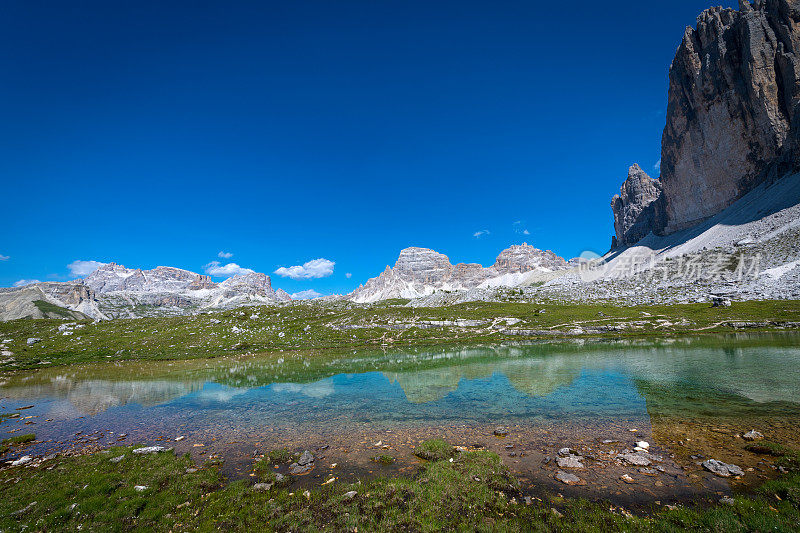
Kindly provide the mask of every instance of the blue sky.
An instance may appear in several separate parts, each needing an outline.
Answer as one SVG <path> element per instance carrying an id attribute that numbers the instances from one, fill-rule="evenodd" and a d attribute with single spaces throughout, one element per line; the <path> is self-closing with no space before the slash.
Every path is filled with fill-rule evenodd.
<path id="1" fill-rule="evenodd" d="M 311 289 L 322 294 L 347 292 L 394 261 L 403 246 L 431 247 L 458 261 L 491 264 L 503 247 L 524 241 L 571 258 L 585 250 L 606 251 L 613 229 L 609 202 L 635 161 L 656 177 L 666 102 L 668 68 L 685 29 L 708 4 L 704 1 L 648 2 L 321 2 L 138 2 L 13 0 L 4 3 L 0 20 L 0 107 L 0 171 L 3 221 L 0 233 L 0 286 L 9 286 L 21 279 L 69 280 L 73 261 L 115 261 L 130 267 L 176 266 L 196 271 L 231 272 L 230 263 L 273 275 L 273 285 L 294 293 Z M 318 258 L 330 262 L 294 269 Z"/>

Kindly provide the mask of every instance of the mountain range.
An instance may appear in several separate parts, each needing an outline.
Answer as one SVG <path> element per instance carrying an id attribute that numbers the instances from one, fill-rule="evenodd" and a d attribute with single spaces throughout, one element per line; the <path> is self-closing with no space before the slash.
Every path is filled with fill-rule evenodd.
<path id="1" fill-rule="evenodd" d="M 599 263 L 602 267 L 587 277 L 578 259 L 567 260 L 524 243 L 503 250 L 490 268 L 472 263 L 452 264 L 447 256 L 427 248 L 412 247 L 402 250 L 395 264 L 342 298 L 361 305 L 392 298 L 416 299 L 417 305 L 441 305 L 467 299 L 493 299 L 491 292 L 502 287 L 523 287 L 530 297 L 576 300 L 603 299 L 624 303 L 700 301 L 717 291 L 743 298 L 800 298 L 800 2 L 796 0 L 740 0 L 738 10 L 713 7 L 698 15 L 696 27 L 687 27 L 670 68 L 666 121 L 662 137 L 659 179 L 652 179 L 637 164 L 631 166 L 618 194 L 611 201 L 615 232 L 610 250 Z M 255 273 L 235 276 L 217 284 L 207 276 L 171 267 L 140 270 L 109 263 L 82 280 L 64 283 L 39 283 L 22 288 L 0 289 L 0 318 L 90 316 L 98 319 L 187 313 L 255 304 L 280 304 L 292 300 L 284 291 L 273 289 L 268 275 Z M 687 262 L 706 269 L 725 267 L 712 276 L 690 277 L 680 266 Z M 640 261 L 660 270 L 659 280 L 634 266 Z M 745 256 L 760 263 L 744 276 L 739 268 Z"/>

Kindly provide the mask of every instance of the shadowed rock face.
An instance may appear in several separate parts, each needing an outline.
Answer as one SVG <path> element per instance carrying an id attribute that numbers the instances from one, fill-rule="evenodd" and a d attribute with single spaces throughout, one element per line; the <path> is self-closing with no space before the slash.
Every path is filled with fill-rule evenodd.
<path id="1" fill-rule="evenodd" d="M 705 11 L 697 18 L 697 28 L 687 28 L 670 68 L 667 116 L 662 141 L 660 184 L 663 191 L 652 215 L 630 217 L 632 211 L 621 210 L 621 224 L 617 227 L 617 208 L 614 213 L 618 245 L 632 244 L 631 239 L 645 232 L 647 222 L 656 234 L 668 234 L 694 225 L 718 213 L 762 182 L 777 179 L 800 167 L 800 0 L 740 0 L 739 11 L 715 7 Z"/>
<path id="2" fill-rule="evenodd" d="M 660 181 L 651 179 L 638 165 L 634 164 L 628 171 L 628 177 L 621 187 L 620 193 L 612 198 L 611 205 L 614 216 L 614 224 L 616 235 L 616 246 L 627 246 L 635 243 L 652 231 L 654 226 L 656 210 L 656 203 L 662 191 Z"/>
<path id="3" fill-rule="evenodd" d="M 795 140 L 787 141 L 793 125 L 798 120 L 798 99 L 800 92 L 800 0 L 767 0 L 750 3 L 742 0 L 739 12 L 729 9 L 713 8 L 701 13 L 695 29 L 687 29 L 671 68 L 667 121 L 662 140 L 662 178 L 664 193 L 663 213 L 659 228 L 668 233 L 688 227 L 717 213 L 770 176 L 780 172 L 780 166 L 797 162 L 797 155 L 785 151 Z"/>

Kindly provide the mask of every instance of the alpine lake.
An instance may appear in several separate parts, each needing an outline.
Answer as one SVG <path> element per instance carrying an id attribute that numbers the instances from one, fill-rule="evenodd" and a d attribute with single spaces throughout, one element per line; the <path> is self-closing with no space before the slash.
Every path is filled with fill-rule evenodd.
<path id="1" fill-rule="evenodd" d="M 2 438 L 35 432 L 36 442 L 5 457 L 8 462 L 23 454 L 82 453 L 119 445 L 165 446 L 191 455 L 196 462 L 219 461 L 228 479 L 252 478 L 254 461 L 273 450 L 310 451 L 314 460 L 296 477 L 299 485 L 318 485 L 332 476 L 347 482 L 371 476 L 414 475 L 422 462 L 413 451 L 423 441 L 437 436 L 463 449 L 486 449 L 497 452 L 531 497 L 546 493 L 611 500 L 631 505 L 687 501 L 703 496 L 717 498 L 759 485 L 779 472 L 767 457 L 746 450 L 745 433 L 755 429 L 769 440 L 800 449 L 800 333 L 764 333 L 626 340 L 579 340 L 408 348 L 400 350 L 362 350 L 314 355 L 291 353 L 187 360 L 76 365 L 9 374 L 0 381 L 0 413 L 7 415 L 0 423 Z M 742 476 L 720 477 L 701 466 L 709 458 L 740 466 Z M 622 459 L 644 440 L 649 464 L 633 464 Z M 574 457 L 581 466 L 567 466 L 564 457 Z M 390 456 L 394 461 L 375 462 L 379 455 Z M 284 472 L 291 466 L 282 464 L 275 472 Z M 567 484 L 559 473 L 572 474 Z"/>

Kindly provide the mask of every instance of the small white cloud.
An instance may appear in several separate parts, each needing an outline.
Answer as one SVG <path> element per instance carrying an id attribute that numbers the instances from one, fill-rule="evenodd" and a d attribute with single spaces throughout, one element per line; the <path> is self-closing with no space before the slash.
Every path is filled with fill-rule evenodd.
<path id="1" fill-rule="evenodd" d="M 91 260 L 76 260 L 66 266 L 70 272 L 71 276 L 78 277 L 82 277 L 87 276 L 96 270 L 100 267 L 105 265 L 107 263 Z"/>
<path id="2" fill-rule="evenodd" d="M 228 259 L 230 259 L 234 254 L 230 252 L 221 251 L 217 254 L 219 258 Z"/>
<path id="3" fill-rule="evenodd" d="M 323 295 L 312 289 L 301 291 L 290 295 L 292 299 L 310 299 L 317 298 Z"/>
<path id="4" fill-rule="evenodd" d="M 345 274 L 346 278 L 348 279 L 352 278 L 352 273 L 349 272 Z"/>
<path id="5" fill-rule="evenodd" d="M 655 164 L 653 168 L 655 171 L 660 173 L 661 167 L 661 158 L 659 158 Z"/>
<path id="6" fill-rule="evenodd" d="M 530 235 L 530 233 L 528 229 L 524 227 L 524 222 L 519 220 L 515 221 L 512 225 L 515 233 L 523 235 Z"/>
<path id="7" fill-rule="evenodd" d="M 40 281 L 35 279 L 22 279 L 13 283 L 14 288 L 15 287 L 20 287 L 36 283 L 40 283 Z"/>
<path id="8" fill-rule="evenodd" d="M 310 279 L 327 277 L 333 274 L 335 262 L 323 258 L 319 258 L 307 262 L 302 265 L 298 265 L 289 267 L 280 267 L 274 273 L 279 276 L 286 277 L 297 280 L 302 279 Z"/>
<path id="9" fill-rule="evenodd" d="M 8 256 L 0 254 L 0 261 L 6 261 L 10 259 L 10 256 Z"/>
<path id="10" fill-rule="evenodd" d="M 242 275 L 254 273 L 253 269 L 244 268 L 235 263 L 230 263 L 223 265 L 217 261 L 212 261 L 204 266 L 204 271 L 211 276 L 220 277 L 230 277 L 236 275 Z"/>
<path id="11" fill-rule="evenodd" d="M 476 238 L 480 238 L 482 237 L 490 234 L 490 231 L 488 230 L 480 230 L 473 233 L 473 237 Z"/>

